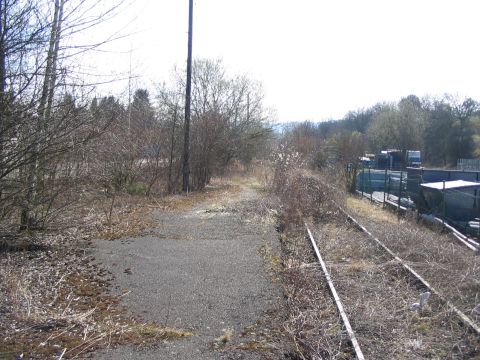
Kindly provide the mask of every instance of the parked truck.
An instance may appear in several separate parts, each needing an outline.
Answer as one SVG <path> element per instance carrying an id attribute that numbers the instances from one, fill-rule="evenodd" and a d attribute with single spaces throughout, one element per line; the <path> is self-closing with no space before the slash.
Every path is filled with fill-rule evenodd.
<path id="1" fill-rule="evenodd" d="M 405 164 L 409 167 L 421 167 L 422 162 L 421 161 L 421 151 L 417 150 L 408 150 L 407 153 L 407 164 Z"/>
<path id="2" fill-rule="evenodd" d="M 390 150 L 385 150 L 375 156 L 376 169 L 382 169 L 399 170 L 405 167 L 421 167 L 421 152 L 418 150 L 408 150 L 404 152 L 400 150 L 392 149 Z M 406 159 L 403 158 L 406 157 Z"/>

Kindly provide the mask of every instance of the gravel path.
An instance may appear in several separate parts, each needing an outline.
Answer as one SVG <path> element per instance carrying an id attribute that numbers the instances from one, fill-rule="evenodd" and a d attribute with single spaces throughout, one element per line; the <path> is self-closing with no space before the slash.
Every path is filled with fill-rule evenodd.
<path id="1" fill-rule="evenodd" d="M 95 255 L 115 276 L 115 292 L 131 291 L 122 298 L 129 311 L 141 316 L 147 321 L 154 321 L 161 325 L 191 331 L 192 337 L 162 343 L 152 348 L 122 347 L 100 351 L 94 354 L 95 359 L 252 359 L 274 358 L 264 352 L 239 350 L 234 344 L 240 344 L 242 331 L 249 326 L 253 326 L 280 302 L 281 292 L 278 285 L 273 284 L 266 272 L 264 261 L 258 250 L 262 245 L 277 246 L 276 234 L 273 225 L 256 220 L 244 209 L 259 206 L 259 196 L 254 190 L 244 187 L 239 193 L 233 194 L 226 191 L 217 203 L 205 202 L 187 210 L 172 212 L 160 212 L 155 215 L 158 225 L 149 235 L 120 241 L 98 241 Z M 212 341 L 224 333 L 224 329 L 233 329 L 233 340 L 226 347 L 215 350 L 211 347 Z"/>

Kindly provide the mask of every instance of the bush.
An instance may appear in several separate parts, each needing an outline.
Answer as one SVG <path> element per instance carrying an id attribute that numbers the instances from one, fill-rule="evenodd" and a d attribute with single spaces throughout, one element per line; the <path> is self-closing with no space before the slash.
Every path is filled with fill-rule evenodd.
<path id="1" fill-rule="evenodd" d="M 323 168 L 327 165 L 328 156 L 324 151 L 320 150 L 313 155 L 312 164 L 313 169 L 318 170 L 322 169 Z"/>
<path id="2" fill-rule="evenodd" d="M 144 195 L 147 193 L 148 189 L 147 185 L 141 182 L 133 182 L 128 185 L 127 186 L 126 190 L 129 195 Z"/>

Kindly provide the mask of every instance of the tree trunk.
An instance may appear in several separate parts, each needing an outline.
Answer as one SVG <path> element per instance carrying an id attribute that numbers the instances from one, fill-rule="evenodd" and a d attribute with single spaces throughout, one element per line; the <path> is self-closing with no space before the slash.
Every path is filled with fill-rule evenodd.
<path id="1" fill-rule="evenodd" d="M 5 100 L 6 78 L 6 56 L 5 49 L 6 47 L 5 40 L 7 9 L 2 0 L 0 0 L 0 68 L 0 174 L 4 174 L 4 153 L 5 131 L 6 125 L 5 127 L 6 104 Z M 2 186 L 0 186 L 0 201 L 3 195 Z"/>
<path id="2" fill-rule="evenodd" d="M 29 167 L 26 182 L 26 195 L 23 202 L 20 223 L 21 221 L 21 229 L 27 229 L 35 225 L 37 221 L 33 211 L 35 201 L 39 191 L 43 184 L 43 178 L 46 164 L 42 152 L 45 150 L 46 142 L 47 123 L 51 114 L 55 87 L 56 83 L 56 75 L 61 29 L 61 25 L 63 18 L 63 12 L 64 0 L 55 0 L 55 4 L 50 36 L 45 72 L 44 80 L 36 118 L 36 126 L 34 138 L 34 143 L 32 147 L 32 161 Z"/>

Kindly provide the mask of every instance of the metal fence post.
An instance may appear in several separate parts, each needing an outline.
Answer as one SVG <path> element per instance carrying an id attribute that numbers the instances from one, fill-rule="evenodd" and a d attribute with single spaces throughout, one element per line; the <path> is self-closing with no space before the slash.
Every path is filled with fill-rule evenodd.
<path id="1" fill-rule="evenodd" d="M 403 175 L 403 171 L 401 171 L 400 174 L 399 192 L 398 195 L 398 208 L 397 206 L 398 217 L 400 214 L 400 208 L 402 192 L 402 185 Z"/>
<path id="2" fill-rule="evenodd" d="M 443 180 L 443 189 L 442 196 L 443 194 L 442 211 L 442 225 L 444 228 L 445 224 L 446 208 L 445 199 L 445 180 Z"/>
<path id="3" fill-rule="evenodd" d="M 384 181 L 383 198 L 383 206 L 385 206 L 386 195 L 387 187 L 387 169 L 385 169 Z"/>
<path id="4" fill-rule="evenodd" d="M 477 239 L 480 239 L 480 219 L 478 218 L 477 217 L 478 222 L 476 223 L 478 224 L 477 231 Z"/>
<path id="5" fill-rule="evenodd" d="M 391 173 L 389 174 L 388 187 L 387 198 L 388 198 L 390 194 L 391 184 Z"/>
<path id="6" fill-rule="evenodd" d="M 370 197 L 370 201 L 373 202 L 373 193 L 371 177 L 371 169 L 369 166 L 369 185 Z"/>
<path id="7" fill-rule="evenodd" d="M 362 163 L 362 179 L 361 184 L 362 186 L 361 193 L 363 199 L 364 191 L 364 166 Z"/>

